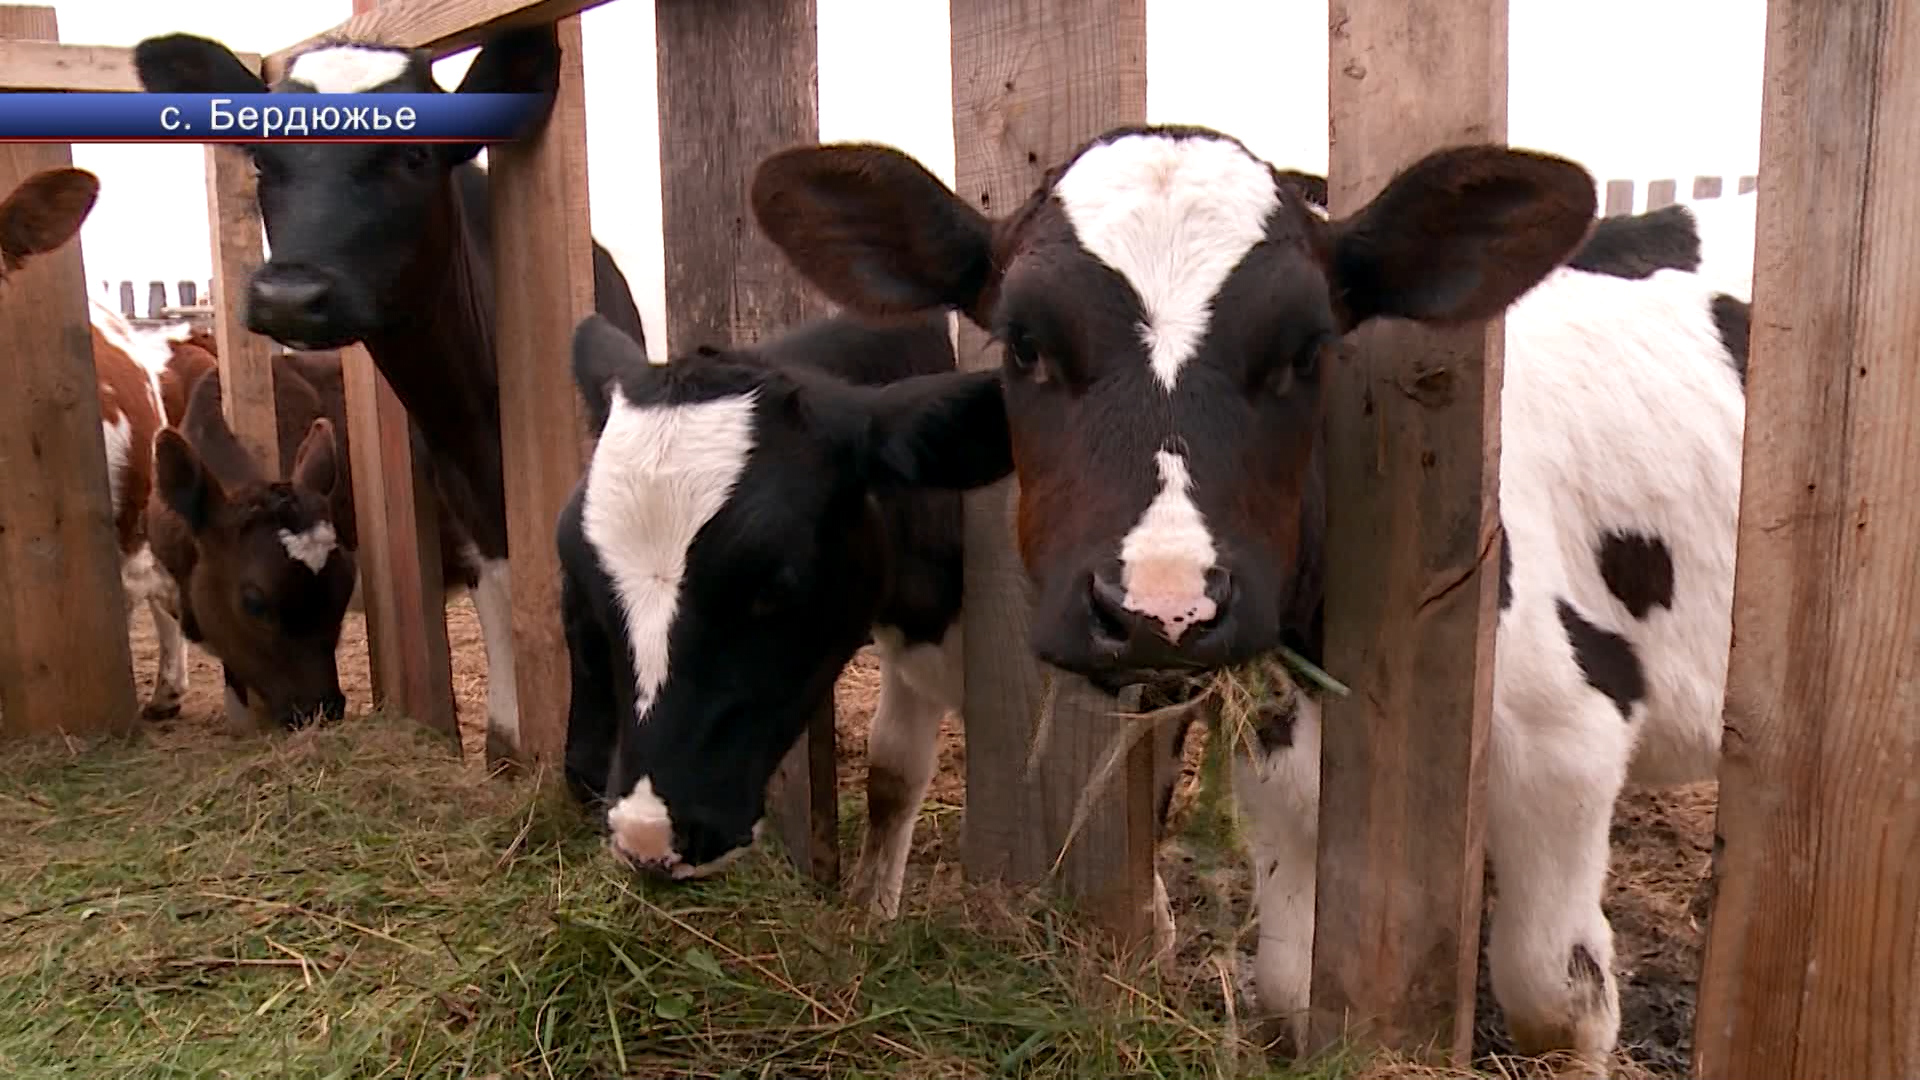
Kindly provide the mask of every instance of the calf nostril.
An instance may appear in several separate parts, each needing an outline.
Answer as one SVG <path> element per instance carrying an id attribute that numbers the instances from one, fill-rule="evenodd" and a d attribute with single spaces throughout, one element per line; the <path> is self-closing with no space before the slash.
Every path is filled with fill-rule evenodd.
<path id="1" fill-rule="evenodd" d="M 1112 643 L 1124 643 L 1130 636 L 1131 620 L 1126 613 L 1124 590 L 1110 578 L 1100 573 L 1095 573 L 1090 580 L 1090 607 L 1096 633 Z"/>

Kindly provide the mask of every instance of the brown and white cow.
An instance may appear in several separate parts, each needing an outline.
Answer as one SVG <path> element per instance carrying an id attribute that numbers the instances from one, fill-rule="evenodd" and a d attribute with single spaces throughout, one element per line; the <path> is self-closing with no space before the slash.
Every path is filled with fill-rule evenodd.
<path id="1" fill-rule="evenodd" d="M 1488 851 L 1500 884 L 1488 949 L 1492 988 L 1521 1051 L 1572 1051 L 1593 1068 L 1617 1045 L 1619 1018 L 1612 931 L 1603 910 L 1611 812 L 1623 782 L 1670 783 L 1712 778 L 1722 730 L 1742 445 L 1747 304 L 1738 275 L 1671 268 L 1671 254 L 1590 250 L 1586 267 L 1568 264 L 1595 231 L 1596 183 L 1581 166 L 1549 155 L 1484 144 L 1439 150 L 1402 171 L 1353 214 L 1335 219 L 1237 140 L 1202 127 L 1119 128 L 1082 146 L 1009 216 L 991 220 L 902 152 L 873 144 L 796 147 L 763 161 L 751 191 L 757 221 L 802 272 L 833 299 L 873 316 L 953 309 L 990 332 L 1004 349 L 1006 422 L 1019 484 L 1018 547 L 1037 594 L 1031 645 L 1041 658 L 1112 688 L 1244 661 L 1284 643 L 1318 661 L 1325 595 L 1326 454 L 1321 365 L 1341 363 L 1340 340 L 1379 318 L 1455 327 L 1505 315 L 1499 496 L 1502 531 L 1489 771 Z M 1234 787 L 1248 826 L 1260 928 L 1254 980 L 1261 1011 L 1300 1020 L 1307 1004 L 1315 906 L 1320 712 L 1310 698 L 1263 724 L 1259 748 L 1241 753 Z M 1700 264 L 1728 269 L 1753 259 L 1748 249 L 1704 253 Z M 1686 222 L 1606 226 L 1613 242 Z"/>
<path id="2" fill-rule="evenodd" d="M 489 742 L 493 753 L 511 752 L 518 744 L 498 383 L 493 328 L 495 289 L 511 286 L 513 268 L 495 266 L 487 173 L 475 163 L 481 144 L 262 144 L 245 147 L 258 173 L 259 203 L 273 256 L 248 284 L 248 328 L 296 349 L 331 349 L 362 342 L 422 433 L 443 497 L 472 539 L 473 593 L 488 658 Z M 186 93 L 445 92 L 434 80 L 428 52 L 373 43 L 328 41 L 292 59 L 283 79 L 269 87 L 222 43 L 176 33 L 140 42 L 133 54 L 144 90 Z M 555 93 L 560 57 L 558 37 L 552 25 L 500 32 L 486 41 L 456 91 Z M 593 260 L 597 310 L 638 343 L 645 340 L 629 286 L 607 252 L 595 243 Z M 565 349 L 555 353 L 552 393 L 568 393 Z"/>
<path id="3" fill-rule="evenodd" d="M 158 496 L 146 509 L 155 558 L 180 591 L 179 616 L 184 634 L 218 659 L 225 670 L 227 720 L 239 729 L 293 724 L 316 712 L 327 718 L 339 714 L 336 646 L 356 583 L 357 522 L 351 486 L 351 445 L 340 359 L 335 354 L 286 354 L 275 358 L 274 385 L 280 459 L 291 466 L 286 481 L 272 482 L 230 431 L 221 409 L 221 387 L 212 340 L 205 335 L 168 334 L 158 383 L 171 431 L 161 431 L 155 457 Z M 441 568 L 449 596 L 477 583 L 464 551 L 471 545 L 442 502 Z M 347 583 L 346 600 L 336 590 L 341 579 Z"/>

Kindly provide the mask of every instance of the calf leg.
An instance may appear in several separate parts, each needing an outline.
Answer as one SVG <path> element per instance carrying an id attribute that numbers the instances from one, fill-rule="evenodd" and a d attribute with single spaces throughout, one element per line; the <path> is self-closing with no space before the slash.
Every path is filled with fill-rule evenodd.
<path id="1" fill-rule="evenodd" d="M 1572 1051 L 1586 1070 L 1601 1066 L 1617 1044 L 1618 992 L 1613 969 L 1613 935 L 1601 907 L 1608 865 L 1610 820 L 1631 752 L 1631 733 L 1611 704 L 1588 690 L 1568 723 L 1512 723 L 1496 707 L 1494 736 L 1489 749 L 1489 846 L 1497 892 L 1488 951 L 1491 988 L 1505 1015 L 1516 1049 L 1527 1055 Z"/>
<path id="2" fill-rule="evenodd" d="M 1289 709 L 1263 716 L 1254 734 L 1256 747 L 1234 746 L 1234 791 L 1248 846 L 1258 930 L 1253 982 L 1260 1014 L 1280 1020 L 1296 1051 L 1305 1045 L 1314 928 L 1320 757 L 1320 705 L 1301 694 Z"/>
<path id="3" fill-rule="evenodd" d="M 875 635 L 881 670 L 881 690 L 868 741 L 868 827 L 852 878 L 852 898 L 886 920 L 897 916 L 916 819 L 938 759 L 938 734 L 943 716 L 960 708 L 963 692 L 961 632 L 957 619 L 941 644 L 906 646 L 896 631 L 880 630 Z"/>
<path id="4" fill-rule="evenodd" d="M 148 719 L 165 719 L 178 716 L 190 680 L 186 660 L 186 644 L 180 622 L 171 608 L 160 596 L 149 596 L 148 606 L 154 624 L 157 644 L 156 678 L 151 696 L 142 710 L 142 716 Z"/>
<path id="5" fill-rule="evenodd" d="M 487 662 L 487 727 L 486 754 L 489 762 L 519 759 L 520 742 L 512 624 L 511 594 L 508 562 L 505 558 L 479 560 L 478 586 L 473 590 L 474 605 L 481 628 Z"/>

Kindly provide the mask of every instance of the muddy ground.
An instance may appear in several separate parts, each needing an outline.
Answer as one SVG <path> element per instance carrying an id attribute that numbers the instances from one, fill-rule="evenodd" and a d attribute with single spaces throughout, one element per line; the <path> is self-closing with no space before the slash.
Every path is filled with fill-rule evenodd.
<path id="1" fill-rule="evenodd" d="M 1630 791 L 1615 816 L 1611 883 L 1606 908 L 1616 933 L 1616 967 L 1622 983 L 1622 1048 L 1654 1075 L 1682 1077 L 1688 1070 L 1696 983 L 1704 937 L 1703 885 L 1708 875 L 1715 797 L 1712 783 L 1658 792 Z M 1194 978 L 1216 980 L 1215 944 L 1246 919 L 1249 896 L 1242 866 L 1185 844 L 1165 850 L 1160 861 L 1181 927 L 1181 962 Z M 916 840 L 909 889 L 941 867 L 957 863 L 964 752 L 957 718 L 949 717 L 942 732 L 941 761 Z M 463 597 L 448 608 L 448 630 L 457 703 L 467 755 L 477 761 L 484 745 L 486 665 L 478 624 L 471 603 Z M 841 678 L 837 705 L 841 754 L 839 774 L 843 795 L 859 791 L 864 782 L 866 726 L 877 700 L 878 678 L 872 658 L 863 652 Z M 170 727 L 206 727 L 210 738 L 231 737 L 221 731 L 222 696 L 220 671 L 205 653 L 190 647 L 190 689 L 180 717 Z M 355 613 L 349 616 L 342 643 L 342 681 L 353 713 L 370 707 L 364 621 Z M 135 618 L 133 644 L 142 699 L 152 684 L 155 656 L 151 626 L 143 609 Z M 1488 994 L 1483 964 L 1478 1049 L 1482 1053 L 1507 1051 L 1497 1011 Z M 1202 737 L 1198 725 L 1187 752 L 1189 784 L 1197 771 Z M 1174 814 L 1186 812 L 1191 800 L 1180 799 Z"/>

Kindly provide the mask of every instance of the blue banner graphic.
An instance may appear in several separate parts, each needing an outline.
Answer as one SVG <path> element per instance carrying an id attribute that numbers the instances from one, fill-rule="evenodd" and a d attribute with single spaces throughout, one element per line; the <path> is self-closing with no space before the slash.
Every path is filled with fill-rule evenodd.
<path id="1" fill-rule="evenodd" d="M 537 115 L 543 101 L 542 95 L 466 93 L 262 94 L 227 95 L 96 92 L 0 93 L 0 142 L 122 143 L 405 142 L 414 143 L 505 142 Z"/>

